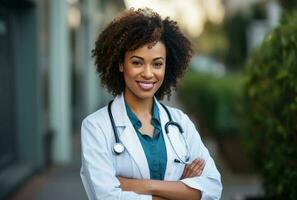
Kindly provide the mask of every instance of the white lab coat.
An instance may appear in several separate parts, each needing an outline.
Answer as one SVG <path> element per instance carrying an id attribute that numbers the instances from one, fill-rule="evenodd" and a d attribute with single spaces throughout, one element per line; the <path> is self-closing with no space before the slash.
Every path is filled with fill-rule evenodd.
<path id="1" fill-rule="evenodd" d="M 81 133 L 82 155 L 82 163 L 80 175 L 85 189 L 89 199 L 93 200 L 97 199 L 104 200 L 152 200 L 152 195 L 142 195 L 127 191 L 122 191 L 117 176 L 121 176 L 138 179 L 150 179 L 150 174 L 148 164 L 140 142 L 131 122 L 127 115 L 123 95 L 118 95 L 113 102 L 111 109 L 120 140 L 126 149 L 121 155 L 113 155 L 112 148 L 115 142 L 114 135 L 107 109 L 107 106 L 86 117 L 82 123 Z M 220 199 L 222 188 L 220 176 L 213 160 L 210 156 L 199 135 L 194 125 L 188 117 L 181 111 L 174 108 L 168 107 L 169 111 L 172 116 L 173 121 L 178 122 L 184 130 L 184 135 L 188 145 L 191 157 L 190 162 L 196 158 L 200 158 L 204 159 L 206 164 L 201 176 L 192 178 L 180 179 L 184 169 L 184 165 L 173 161 L 177 157 L 169 141 L 164 129 L 165 122 L 168 122 L 168 117 L 163 107 L 157 102 L 160 114 L 160 119 L 167 152 L 167 165 L 164 180 L 180 180 L 189 187 L 197 189 L 201 191 L 203 200 Z M 184 160 L 187 153 L 185 145 L 178 128 L 174 126 L 169 126 L 169 136 L 179 156 Z"/>

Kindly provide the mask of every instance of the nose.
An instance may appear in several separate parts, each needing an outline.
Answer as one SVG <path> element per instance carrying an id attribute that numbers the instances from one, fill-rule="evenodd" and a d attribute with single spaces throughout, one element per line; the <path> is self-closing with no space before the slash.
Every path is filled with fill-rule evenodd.
<path id="1" fill-rule="evenodd" d="M 142 75 L 144 78 L 149 79 L 153 77 L 154 76 L 153 73 L 152 69 L 150 65 L 145 65 L 144 68 Z"/>

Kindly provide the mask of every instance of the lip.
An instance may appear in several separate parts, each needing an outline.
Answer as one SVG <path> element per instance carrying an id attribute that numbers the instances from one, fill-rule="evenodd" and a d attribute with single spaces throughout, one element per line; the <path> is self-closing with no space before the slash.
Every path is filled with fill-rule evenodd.
<path id="1" fill-rule="evenodd" d="M 152 89 L 153 89 L 154 85 L 156 82 L 153 82 L 149 81 L 151 82 L 143 81 L 136 81 L 136 82 L 140 89 L 145 90 L 143 91 L 148 91 Z"/>

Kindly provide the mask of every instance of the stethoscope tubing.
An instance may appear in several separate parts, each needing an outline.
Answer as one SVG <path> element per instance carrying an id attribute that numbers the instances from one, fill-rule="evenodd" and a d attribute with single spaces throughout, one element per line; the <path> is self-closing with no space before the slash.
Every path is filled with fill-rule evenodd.
<path id="1" fill-rule="evenodd" d="M 160 103 L 162 107 L 163 107 L 167 114 L 169 120 L 165 125 L 165 129 L 166 135 L 174 152 L 178 159 L 173 160 L 178 163 L 187 164 L 190 158 L 189 148 L 187 144 L 186 140 L 184 136 L 184 131 L 180 125 L 176 122 L 173 121 L 170 113 L 168 109 L 164 104 Z M 184 162 L 178 154 L 175 149 L 169 136 L 169 132 L 168 127 L 171 125 L 176 126 L 179 130 L 180 134 L 182 135 L 183 141 L 186 147 L 187 154 Z"/>
<path id="2" fill-rule="evenodd" d="M 160 103 L 166 112 L 169 120 L 165 125 L 165 132 L 171 146 L 174 152 L 177 157 L 178 158 L 174 159 L 174 162 L 184 164 L 188 164 L 188 162 L 190 159 L 190 153 L 189 148 L 183 133 L 184 133 L 183 129 L 182 128 L 178 123 L 173 121 L 170 113 L 168 109 L 164 104 Z M 187 153 L 185 160 L 181 159 L 173 145 L 171 140 L 169 136 L 169 132 L 168 128 L 170 125 L 175 126 L 179 129 L 180 134 L 182 135 L 183 141 L 185 145 Z M 115 139 L 115 143 L 112 150 L 115 155 L 120 155 L 125 149 L 124 145 L 121 142 L 119 138 L 117 130 L 115 124 L 113 116 L 111 111 L 111 107 L 113 100 L 111 100 L 108 104 L 108 112 L 112 127 Z"/>

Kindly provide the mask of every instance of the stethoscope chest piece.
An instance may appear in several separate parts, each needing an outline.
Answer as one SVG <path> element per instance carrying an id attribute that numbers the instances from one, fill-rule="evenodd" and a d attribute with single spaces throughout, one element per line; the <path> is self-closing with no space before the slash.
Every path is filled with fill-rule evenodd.
<path id="1" fill-rule="evenodd" d="M 117 155 L 118 155 L 124 152 L 125 148 L 123 144 L 121 143 L 115 143 L 113 146 L 113 152 Z"/>
<path id="2" fill-rule="evenodd" d="M 124 152 L 125 148 L 123 144 L 120 141 L 117 131 L 113 117 L 111 111 L 111 105 L 113 101 L 110 101 L 108 105 L 108 110 L 109 118 L 110 118 L 113 131 L 115 139 L 115 142 L 113 146 L 112 150 L 115 155 L 119 155 Z"/>

